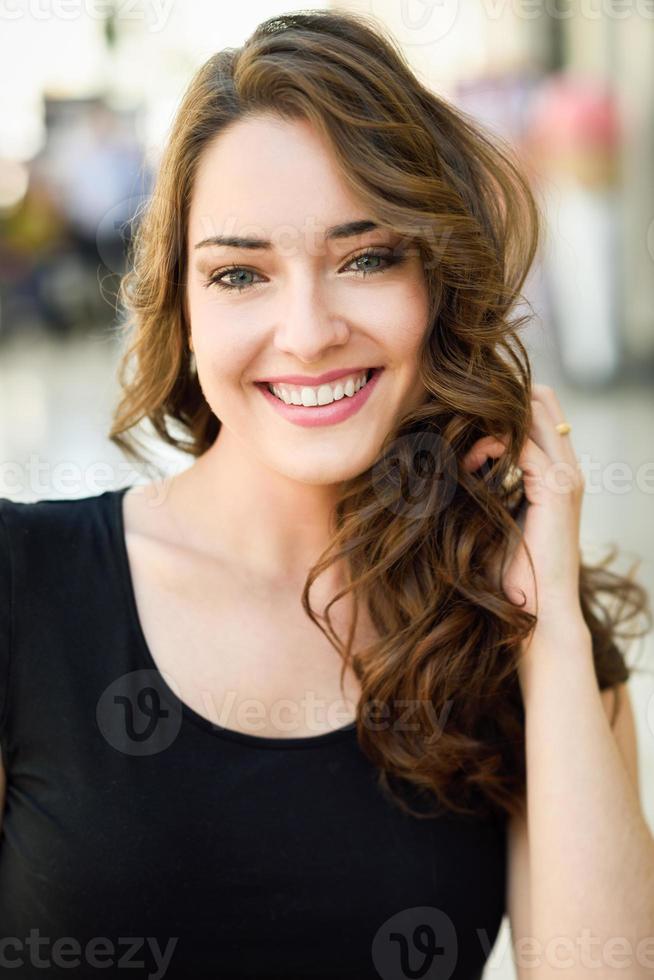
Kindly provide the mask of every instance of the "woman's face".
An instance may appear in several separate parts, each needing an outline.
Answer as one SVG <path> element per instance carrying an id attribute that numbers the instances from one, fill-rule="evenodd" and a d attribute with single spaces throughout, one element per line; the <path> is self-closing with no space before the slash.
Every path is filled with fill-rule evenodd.
<path id="1" fill-rule="evenodd" d="M 353 198 L 329 149 L 309 123 L 264 115 L 236 122 L 206 148 L 199 163 L 189 215 L 187 305 L 198 375 L 205 398 L 223 426 L 220 438 L 234 436 L 265 465 L 293 479 L 312 484 L 336 483 L 353 477 L 373 464 L 386 435 L 404 411 L 423 402 L 426 393 L 417 379 L 417 353 L 428 323 L 428 294 L 418 249 L 402 246 L 401 235 L 380 228 L 330 237 L 330 228 L 369 218 Z M 264 381 L 281 375 L 304 376 L 302 384 L 284 384 L 292 405 L 277 402 Z M 347 377 L 360 368 L 384 368 L 350 401 Z M 269 241 L 269 246 L 206 243 L 216 237 Z M 315 379 L 328 372 L 344 372 L 340 388 L 336 379 L 320 392 Z M 314 400 L 303 388 L 315 388 L 318 406 L 292 404 Z M 321 403 L 330 398 L 332 385 L 336 399 L 324 408 Z"/>

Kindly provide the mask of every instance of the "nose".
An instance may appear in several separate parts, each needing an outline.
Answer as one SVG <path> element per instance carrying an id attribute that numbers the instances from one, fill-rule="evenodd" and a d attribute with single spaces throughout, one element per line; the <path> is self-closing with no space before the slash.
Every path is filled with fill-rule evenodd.
<path id="1" fill-rule="evenodd" d="M 289 354 L 297 361 L 307 365 L 323 365 L 331 348 L 345 346 L 350 339 L 350 329 L 346 321 L 332 306 L 327 287 L 318 277 L 307 273 L 298 276 L 294 281 L 290 281 L 282 300 L 282 313 L 275 332 L 274 343 L 279 351 Z"/>

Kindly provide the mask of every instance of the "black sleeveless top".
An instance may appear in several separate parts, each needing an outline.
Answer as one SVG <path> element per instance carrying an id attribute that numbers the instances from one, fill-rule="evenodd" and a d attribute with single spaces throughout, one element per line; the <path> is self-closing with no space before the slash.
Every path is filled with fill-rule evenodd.
<path id="1" fill-rule="evenodd" d="M 0 743 L 8 781 L 0 849 L 0 967 L 25 980 L 49 972 L 75 978 L 125 976 L 128 969 L 150 978 L 280 978 L 472 980 L 481 976 L 505 912 L 506 819 L 446 816 L 423 820 L 406 814 L 384 797 L 376 782 L 376 771 L 360 750 L 354 724 L 315 736 L 270 738 L 221 728 L 182 702 L 157 669 L 139 623 L 124 534 L 121 488 L 86 498 L 17 503 L 0 497 Z"/>

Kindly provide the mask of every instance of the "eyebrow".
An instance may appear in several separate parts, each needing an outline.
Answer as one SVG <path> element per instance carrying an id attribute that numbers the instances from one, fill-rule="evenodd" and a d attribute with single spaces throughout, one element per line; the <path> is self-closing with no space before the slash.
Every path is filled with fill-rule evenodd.
<path id="1" fill-rule="evenodd" d="M 272 249 L 272 242 L 266 239 L 216 235 L 206 238 L 195 244 L 194 249 L 210 246 L 224 246 L 247 249 Z M 376 223 L 370 220 L 357 220 L 330 227 L 327 231 L 326 236 L 329 240 L 346 238 L 361 234 L 379 227 Z"/>

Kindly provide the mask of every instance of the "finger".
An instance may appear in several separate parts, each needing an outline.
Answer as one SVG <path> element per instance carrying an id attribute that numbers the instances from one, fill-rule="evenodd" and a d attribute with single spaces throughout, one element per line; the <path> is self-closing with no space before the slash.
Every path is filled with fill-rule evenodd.
<path id="1" fill-rule="evenodd" d="M 522 471 L 525 488 L 532 502 L 544 500 L 544 494 L 568 495 L 570 491 L 577 489 L 581 485 L 576 472 L 567 460 L 552 460 L 546 452 L 531 438 L 527 438 L 517 462 Z"/>
<path id="2" fill-rule="evenodd" d="M 554 487 L 570 489 L 583 479 L 579 462 L 566 437 L 562 437 L 556 431 L 551 414 L 544 404 L 537 400 L 532 400 L 532 425 L 530 433 L 530 437 L 549 458 L 548 477 Z"/>
<path id="3" fill-rule="evenodd" d="M 553 433 L 556 438 L 559 450 L 564 456 L 572 461 L 578 459 L 570 433 L 563 435 L 556 432 L 555 425 L 566 420 L 566 415 L 554 389 L 546 385 L 535 383 L 532 386 L 532 397 L 539 403 L 543 405 L 548 413 Z"/>
<path id="4" fill-rule="evenodd" d="M 542 490 L 545 486 L 545 478 L 547 470 L 551 463 L 547 455 L 531 438 L 527 438 L 521 450 L 517 463 L 522 472 L 524 487 L 529 497 L 535 502 L 540 499 Z"/>
<path id="5" fill-rule="evenodd" d="M 553 461 L 559 461 L 574 462 L 574 456 L 566 437 L 562 437 L 556 430 L 551 413 L 543 402 L 536 400 L 532 400 L 532 423 L 530 436 Z"/>
<path id="6" fill-rule="evenodd" d="M 474 472 L 484 464 L 488 458 L 497 458 L 503 454 L 506 450 L 506 446 L 499 440 L 492 436 L 487 436 L 477 441 L 469 451 L 464 458 L 463 463 L 464 468 L 469 472 Z"/>

